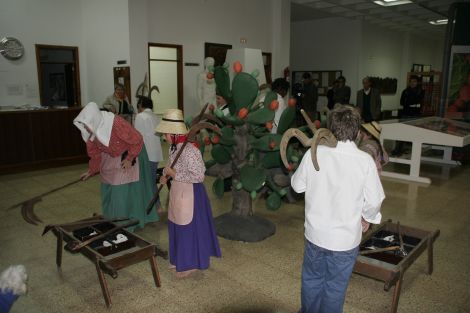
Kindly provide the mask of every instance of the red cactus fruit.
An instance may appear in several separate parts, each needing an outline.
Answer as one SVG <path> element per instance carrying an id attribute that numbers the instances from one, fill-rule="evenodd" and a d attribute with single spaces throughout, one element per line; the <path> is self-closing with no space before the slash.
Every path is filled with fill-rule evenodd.
<path id="1" fill-rule="evenodd" d="M 272 121 L 268 121 L 265 125 L 265 127 L 269 130 L 271 130 L 273 127 L 273 122 Z"/>
<path id="2" fill-rule="evenodd" d="M 315 120 L 314 123 L 314 124 L 317 129 L 321 128 L 321 122 L 319 120 Z"/>
<path id="3" fill-rule="evenodd" d="M 210 79 L 209 80 L 214 78 L 214 74 L 212 72 L 208 72 L 206 76 L 208 78 L 206 79 Z"/>
<path id="4" fill-rule="evenodd" d="M 296 105 L 297 100 L 294 98 L 290 98 L 288 101 L 288 106 L 291 106 L 292 107 Z"/>
<path id="5" fill-rule="evenodd" d="M 277 100 L 273 100 L 270 104 L 269 108 L 274 111 L 278 109 L 279 107 L 279 102 Z"/>
<path id="6" fill-rule="evenodd" d="M 234 62 L 233 66 L 233 70 L 237 73 L 240 73 L 241 72 L 243 68 L 242 64 L 238 61 Z"/>
<path id="7" fill-rule="evenodd" d="M 218 135 L 214 135 L 212 138 L 212 143 L 214 144 L 218 144 L 220 140 L 219 136 Z"/>
<path id="8" fill-rule="evenodd" d="M 204 138 L 204 143 L 206 146 L 210 145 L 211 141 L 209 137 L 207 136 L 205 137 Z"/>
<path id="9" fill-rule="evenodd" d="M 247 117 L 246 116 L 248 115 L 248 109 L 246 108 L 242 108 L 238 113 L 239 118 L 243 119 Z"/>

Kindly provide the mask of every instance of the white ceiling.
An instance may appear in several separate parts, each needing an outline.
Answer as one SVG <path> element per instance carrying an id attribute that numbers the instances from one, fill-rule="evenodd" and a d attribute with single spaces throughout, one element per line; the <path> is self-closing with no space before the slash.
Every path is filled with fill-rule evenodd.
<path id="1" fill-rule="evenodd" d="M 449 7 L 452 3 L 458 1 L 448 0 L 413 0 L 413 3 L 403 5 L 384 7 L 373 3 L 373 0 L 292 0 L 291 15 L 292 22 L 330 17 L 340 17 L 364 20 L 372 24 L 379 25 L 391 29 L 401 31 L 410 31 L 420 33 L 426 35 L 443 35 L 445 31 L 446 25 L 441 25 L 437 26 L 429 24 L 430 20 L 442 19 L 447 17 Z M 461 0 L 458 2 L 470 2 L 470 0 Z"/>

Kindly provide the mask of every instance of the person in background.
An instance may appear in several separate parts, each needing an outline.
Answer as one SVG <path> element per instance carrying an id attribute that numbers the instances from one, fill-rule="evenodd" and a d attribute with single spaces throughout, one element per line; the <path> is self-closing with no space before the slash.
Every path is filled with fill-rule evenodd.
<path id="1" fill-rule="evenodd" d="M 403 107 L 401 117 L 404 118 L 419 117 L 421 114 L 421 106 L 424 99 L 424 91 L 419 84 L 419 80 L 418 76 L 412 75 L 409 80 L 409 84 L 407 88 L 403 90 L 401 96 L 400 101 L 400 105 Z"/>
<path id="2" fill-rule="evenodd" d="M 318 93 L 318 89 L 316 85 L 315 85 L 313 81 L 310 73 L 306 72 L 302 75 L 303 81 L 303 92 L 302 107 L 306 112 L 309 116 L 311 120 L 317 120 L 317 109 Z"/>
<path id="3" fill-rule="evenodd" d="M 287 106 L 285 101 L 284 99 L 288 93 L 290 86 L 289 82 L 286 79 L 282 78 L 276 78 L 271 85 L 271 90 L 277 93 L 277 101 L 279 102 L 279 106 L 275 113 L 275 115 L 273 123 L 273 127 L 271 130 L 271 134 L 276 134 L 280 119 L 283 113 Z"/>
<path id="4" fill-rule="evenodd" d="M 132 121 L 132 115 L 134 112 L 132 105 L 130 105 L 126 94 L 124 85 L 117 83 L 119 84 L 115 84 L 114 90 L 113 94 L 107 97 L 103 104 L 103 108 L 115 114 L 120 115 L 125 119 L 130 122 Z"/>
<path id="5" fill-rule="evenodd" d="M 380 136 L 382 128 L 377 122 L 373 121 L 372 122 L 363 124 L 361 125 L 360 134 L 358 140 L 358 148 L 363 151 L 369 154 L 373 159 L 376 165 L 379 174 L 381 173 L 383 166 L 387 164 L 389 160 L 387 153 L 381 144 L 380 140 Z"/>
<path id="6" fill-rule="evenodd" d="M 197 270 L 203 270 L 209 268 L 210 256 L 221 257 L 220 248 L 214 226 L 210 202 L 203 183 L 206 169 L 200 150 L 193 144 L 187 144 L 173 169 L 170 167 L 187 138 L 187 129 L 184 120 L 182 111 L 177 109 L 169 109 L 165 113 L 161 122 L 156 129 L 157 132 L 163 134 L 170 145 L 169 158 L 167 165 L 164 170 L 164 176 L 160 178 L 160 183 L 165 185 L 168 181 L 166 174 L 172 179 L 172 183 L 169 196 L 168 221 L 169 243 L 169 255 L 171 267 L 176 269 L 177 277 L 185 277 Z"/>
<path id="7" fill-rule="evenodd" d="M 224 116 L 226 116 L 230 114 L 230 111 L 226 99 L 219 95 L 216 95 L 216 100 L 217 108 L 218 108 L 223 112 Z"/>
<path id="8" fill-rule="evenodd" d="M 407 119 L 410 118 L 418 118 L 421 114 L 421 105 L 424 99 L 425 94 L 423 89 L 419 85 L 419 79 L 417 75 L 412 75 L 409 80 L 409 84 L 407 88 L 403 90 L 401 96 L 400 100 L 400 104 L 403 108 L 399 118 Z M 404 142 L 400 141 L 397 141 L 395 147 L 391 152 L 391 156 L 399 156 L 403 154 L 404 148 Z"/>
<path id="9" fill-rule="evenodd" d="M 382 103 L 380 93 L 378 89 L 371 87 L 371 82 L 368 76 L 362 80 L 363 88 L 357 92 L 356 105 L 361 113 L 361 117 L 365 123 L 369 123 L 372 121 L 376 121 L 380 120 L 381 116 L 381 107 Z"/>
<path id="10" fill-rule="evenodd" d="M 333 84 L 328 90 L 326 95 L 327 99 L 327 106 L 329 110 L 333 110 L 333 109 L 335 105 L 334 94 L 336 89 L 338 88 L 339 84 L 338 80 L 336 79 Z"/>
<path id="11" fill-rule="evenodd" d="M 82 110 L 72 123 L 81 131 L 82 138 L 86 142 L 87 152 L 90 158 L 88 170 L 80 176 L 83 181 L 99 173 L 101 177 L 101 199 L 104 218 L 112 218 L 127 217 L 139 220 L 139 227 L 144 227 L 145 223 L 157 221 L 159 218 L 154 208 L 147 216 L 146 208 L 153 196 L 153 184 L 149 169 L 150 165 L 142 135 L 129 123 L 119 116 L 110 112 L 100 111 L 96 103 L 90 102 Z"/>
<path id="12" fill-rule="evenodd" d="M 343 104 L 349 104 L 350 102 L 351 91 L 350 87 L 346 85 L 346 80 L 344 76 L 341 76 L 337 78 L 338 83 L 337 88 L 332 89 L 334 90 L 333 98 L 334 104 L 338 103 Z"/>
<path id="13" fill-rule="evenodd" d="M 153 101 L 147 97 L 140 97 L 137 106 L 139 112 L 136 116 L 134 126 L 140 133 L 142 135 L 149 159 L 150 171 L 152 179 L 153 192 L 155 193 L 157 181 L 156 182 L 158 163 L 163 161 L 162 149 L 160 140 L 160 136 L 155 133 L 155 130 L 159 123 L 157 116 L 153 112 Z M 160 202 L 158 199 L 156 205 L 159 210 L 160 208 Z"/>
<path id="14" fill-rule="evenodd" d="M 291 187 L 298 193 L 305 192 L 305 247 L 302 271 L 301 292 L 301 313 L 321 312 L 342 313 L 347 287 L 358 253 L 362 232 L 368 231 L 369 223 L 379 224 L 381 220 L 380 206 L 385 196 L 375 163 L 369 155 L 358 149 L 355 143 L 360 127 L 361 117 L 355 108 L 345 105 L 331 111 L 328 118 L 330 130 L 339 141 L 336 148 L 319 145 L 317 149 L 317 159 L 321 170 L 316 171 L 313 165 L 310 150 L 305 153 L 301 162 L 291 179 Z"/>

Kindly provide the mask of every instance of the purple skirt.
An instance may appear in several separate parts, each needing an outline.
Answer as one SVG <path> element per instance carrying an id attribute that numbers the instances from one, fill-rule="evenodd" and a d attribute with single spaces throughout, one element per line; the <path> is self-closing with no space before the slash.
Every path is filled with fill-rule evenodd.
<path id="1" fill-rule="evenodd" d="M 191 223 L 184 225 L 178 225 L 170 221 L 168 221 L 170 263 L 176 266 L 176 270 L 180 272 L 195 269 L 207 269 L 210 264 L 210 256 L 221 257 L 221 253 L 219 243 L 216 235 L 210 203 L 204 185 L 201 183 L 193 184 L 194 200 L 194 211 Z"/>

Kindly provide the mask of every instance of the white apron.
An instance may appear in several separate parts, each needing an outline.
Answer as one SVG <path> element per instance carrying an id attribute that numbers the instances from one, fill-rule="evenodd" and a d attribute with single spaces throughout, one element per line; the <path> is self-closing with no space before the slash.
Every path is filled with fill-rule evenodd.
<path id="1" fill-rule="evenodd" d="M 193 183 L 187 183 L 172 181 L 171 186 L 169 198 L 170 198 L 169 202 L 168 219 L 174 223 L 178 225 L 185 225 L 190 224 L 193 218 L 194 204 L 194 200 Z"/>

